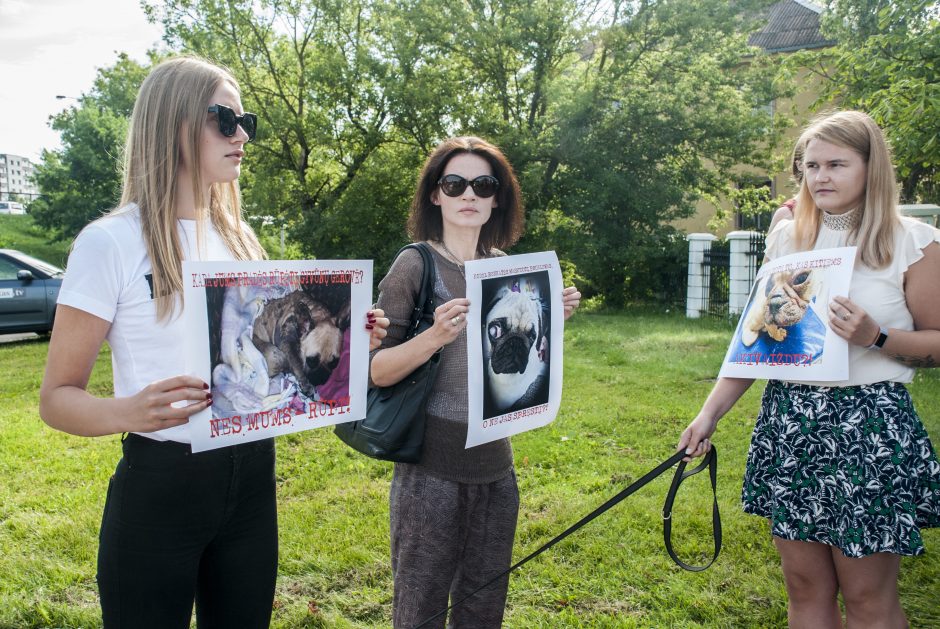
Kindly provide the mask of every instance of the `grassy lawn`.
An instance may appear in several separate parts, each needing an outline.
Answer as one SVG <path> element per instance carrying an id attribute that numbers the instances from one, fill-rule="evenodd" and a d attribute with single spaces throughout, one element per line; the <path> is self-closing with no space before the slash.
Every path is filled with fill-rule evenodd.
<path id="1" fill-rule="evenodd" d="M 709 392 L 731 332 L 727 324 L 632 312 L 577 315 L 566 328 L 565 389 L 561 414 L 552 425 L 513 439 L 522 498 L 515 557 L 523 557 L 670 455 L 678 436 Z M 519 571 L 512 577 L 505 627 L 525 629 L 537 627 L 780 627 L 786 625 L 786 601 L 779 563 L 764 520 L 740 512 L 739 493 L 746 453 L 762 387 L 756 385 L 721 424 L 714 440 L 720 452 L 719 491 L 725 546 L 718 563 L 704 573 L 690 574 L 673 565 L 662 545 L 661 507 L 670 479 L 664 476 Z M 0 345 L 0 360 L 5 374 L 0 387 L 0 627 L 94 627 L 99 625 L 94 578 L 98 528 L 107 480 L 120 455 L 119 438 L 81 439 L 49 430 L 37 416 L 37 397 L 48 345 L 42 340 Z M 357 456 L 325 429 L 279 438 L 278 463 L 281 557 L 273 627 L 388 627 L 392 586 L 388 556 L 387 495 L 392 466 Z M 902 560 L 902 602 L 913 627 L 940 627 L 940 530 L 925 531 L 928 555 Z M 710 548 L 710 496 L 704 474 L 687 481 L 674 515 L 676 549 L 687 562 L 699 563 Z M 910 388 L 935 444 L 940 442 L 940 370 L 924 370 Z M 101 395 L 111 391 L 110 360 L 106 352 L 100 357 L 90 386 Z"/>

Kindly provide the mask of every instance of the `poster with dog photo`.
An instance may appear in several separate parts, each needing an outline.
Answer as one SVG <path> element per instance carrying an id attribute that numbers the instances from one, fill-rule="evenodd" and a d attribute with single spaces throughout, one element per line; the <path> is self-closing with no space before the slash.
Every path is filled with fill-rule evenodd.
<path id="1" fill-rule="evenodd" d="M 469 416 L 467 448 L 543 426 L 554 420 L 560 406 L 562 383 L 562 337 L 563 333 L 562 278 L 555 252 L 542 252 L 466 262 L 467 296 L 471 304 L 467 319 Z"/>
<path id="2" fill-rule="evenodd" d="M 856 251 L 856 247 L 844 247 L 791 254 L 766 263 L 761 267 L 719 373 L 720 377 L 770 378 L 811 382 L 828 382 L 844 380 L 848 377 L 848 344 L 828 326 L 828 306 L 833 296 L 848 295 Z"/>
<path id="3" fill-rule="evenodd" d="M 369 337 L 364 325 L 372 294 L 372 261 L 314 260 L 290 261 L 183 262 L 188 370 L 210 384 L 212 407 L 191 417 L 189 422 L 193 453 L 197 452 L 365 418 Z"/>

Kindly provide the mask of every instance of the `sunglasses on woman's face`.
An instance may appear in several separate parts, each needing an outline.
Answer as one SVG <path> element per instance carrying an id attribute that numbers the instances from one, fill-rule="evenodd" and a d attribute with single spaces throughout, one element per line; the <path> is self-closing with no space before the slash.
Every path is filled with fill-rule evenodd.
<path id="1" fill-rule="evenodd" d="M 480 176 L 470 180 L 455 174 L 450 174 L 442 177 L 437 182 L 442 192 L 449 197 L 458 197 L 465 191 L 467 186 L 470 185 L 474 193 L 481 198 L 489 198 L 496 194 L 500 182 L 495 177 L 488 175 Z"/>
<path id="2" fill-rule="evenodd" d="M 245 113 L 240 116 L 236 115 L 234 110 L 224 105 L 216 104 L 208 107 L 208 113 L 215 113 L 217 117 L 219 129 L 223 136 L 228 137 L 234 136 L 237 131 L 237 127 L 240 125 L 247 135 L 249 141 L 253 140 L 256 134 L 257 122 L 257 115 L 252 113 Z"/>

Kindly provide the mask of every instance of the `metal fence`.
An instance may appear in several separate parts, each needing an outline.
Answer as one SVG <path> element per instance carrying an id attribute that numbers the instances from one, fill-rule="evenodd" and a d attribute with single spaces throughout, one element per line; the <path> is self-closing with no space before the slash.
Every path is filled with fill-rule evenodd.
<path id="1" fill-rule="evenodd" d="M 703 297 L 707 297 L 708 309 L 703 313 L 713 317 L 728 318 L 740 313 L 731 313 L 729 307 L 730 267 L 731 257 L 729 240 L 713 241 L 710 249 L 704 252 L 701 268 L 701 282 L 687 282 L 687 284 L 700 284 Z M 754 276 L 748 278 L 751 285 L 756 278 L 756 271 L 763 261 L 765 244 L 765 234 L 753 232 L 749 239 L 746 255 L 755 260 L 754 271 Z"/>

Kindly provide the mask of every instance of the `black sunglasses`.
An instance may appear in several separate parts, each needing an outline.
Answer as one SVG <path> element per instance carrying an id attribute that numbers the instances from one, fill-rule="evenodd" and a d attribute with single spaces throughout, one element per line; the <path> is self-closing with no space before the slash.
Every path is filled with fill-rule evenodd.
<path id="1" fill-rule="evenodd" d="M 231 137 L 235 135 L 238 126 L 241 126 L 247 135 L 249 141 L 253 140 L 256 134 L 257 124 L 257 115 L 252 113 L 245 113 L 240 116 L 236 115 L 232 108 L 218 104 L 208 107 L 208 113 L 214 113 L 217 115 L 219 130 L 225 137 Z"/>
<path id="2" fill-rule="evenodd" d="M 468 181 L 466 178 L 455 174 L 448 174 L 439 179 L 437 183 L 440 187 L 442 192 L 449 197 L 458 197 L 465 191 L 468 184 L 472 187 L 473 192 L 480 198 L 489 198 L 496 194 L 500 182 L 495 177 L 488 175 L 480 176 Z"/>

